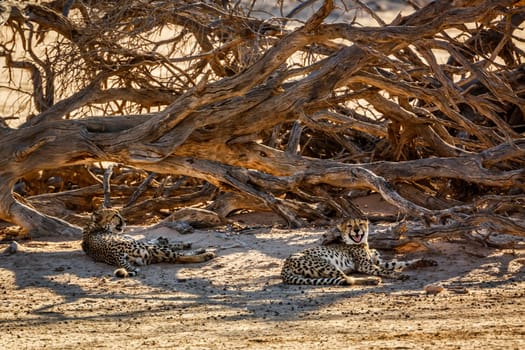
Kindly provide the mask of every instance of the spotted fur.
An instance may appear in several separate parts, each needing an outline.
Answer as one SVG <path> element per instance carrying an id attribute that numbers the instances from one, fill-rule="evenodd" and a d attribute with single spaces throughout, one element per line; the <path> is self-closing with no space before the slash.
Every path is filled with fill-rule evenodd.
<path id="1" fill-rule="evenodd" d="M 118 210 L 102 208 L 93 213 L 91 220 L 84 229 L 81 246 L 84 252 L 96 261 L 103 262 L 116 267 L 115 275 L 119 277 L 135 276 L 139 271 L 136 265 L 145 265 L 164 262 L 171 263 L 195 263 L 207 261 L 215 257 L 214 253 L 201 250 L 183 253 L 180 251 L 191 248 L 191 243 L 171 242 L 166 238 L 160 237 L 152 241 L 139 241 L 127 235 L 122 234 L 125 227 L 125 222 Z"/>
<path id="2" fill-rule="evenodd" d="M 290 284 L 323 285 L 377 285 L 382 281 L 379 276 L 396 279 L 408 279 L 407 275 L 402 274 L 398 270 L 410 266 L 419 267 L 437 265 L 435 261 L 423 259 L 417 259 L 406 261 L 383 261 L 378 251 L 369 248 L 368 241 L 369 228 L 367 219 L 349 219 L 338 225 L 343 243 L 310 248 L 292 255 L 285 260 L 282 270 L 281 275 L 284 282 Z M 357 272 L 377 277 L 365 277 L 361 278 L 349 276 L 350 272 Z"/>

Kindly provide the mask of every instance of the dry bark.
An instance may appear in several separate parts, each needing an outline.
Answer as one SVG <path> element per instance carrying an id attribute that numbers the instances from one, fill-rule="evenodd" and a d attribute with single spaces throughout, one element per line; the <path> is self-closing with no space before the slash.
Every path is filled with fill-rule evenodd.
<path id="1" fill-rule="evenodd" d="M 308 2 L 316 11 L 303 21 L 293 20 L 303 12 L 303 6 L 279 18 L 262 20 L 241 6 L 180 1 L 119 1 L 111 6 L 104 2 L 57 1 L 14 5 L 4 26 L 10 30 L 2 51 L 10 88 L 23 91 L 11 74 L 32 74 L 32 115 L 21 116 L 18 124 L 0 126 L 0 174 L 0 218 L 23 228 L 33 236 L 80 232 L 70 219 L 103 203 L 103 161 L 115 164 L 111 190 L 111 205 L 122 207 L 132 223 L 155 222 L 184 206 L 212 210 L 220 220 L 239 210 L 273 210 L 291 226 L 302 226 L 312 222 L 324 222 L 350 215 L 367 215 L 354 206 L 348 192 L 358 190 L 375 191 L 407 217 L 426 223 L 429 234 L 416 233 L 403 239 L 429 240 L 437 231 L 471 232 L 479 216 L 494 230 L 521 236 L 524 231 L 523 212 L 525 145 L 524 91 L 525 73 L 516 29 L 524 21 L 523 8 L 514 1 L 494 0 L 436 1 L 387 25 L 377 18 L 378 26 L 363 26 L 326 20 L 330 14 L 339 10 L 333 1 Z M 447 52 L 450 63 L 439 63 L 435 50 Z"/>

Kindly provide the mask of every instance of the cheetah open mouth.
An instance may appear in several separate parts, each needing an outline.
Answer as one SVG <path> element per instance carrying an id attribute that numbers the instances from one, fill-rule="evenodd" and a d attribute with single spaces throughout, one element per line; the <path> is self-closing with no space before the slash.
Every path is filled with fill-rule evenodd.
<path id="1" fill-rule="evenodd" d="M 357 234 L 355 235 L 350 235 L 350 237 L 354 242 L 360 244 L 364 236 L 364 234 Z"/>

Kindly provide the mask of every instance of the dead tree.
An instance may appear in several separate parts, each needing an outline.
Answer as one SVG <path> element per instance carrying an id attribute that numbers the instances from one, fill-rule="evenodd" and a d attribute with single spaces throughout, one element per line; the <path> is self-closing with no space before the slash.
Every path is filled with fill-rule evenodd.
<path id="1" fill-rule="evenodd" d="M 435 232 L 454 232 L 469 236 L 479 224 L 491 231 L 524 236 L 525 125 L 524 108 L 525 68 L 519 27 L 525 18 L 521 3 L 514 0 L 438 0 L 388 24 L 365 5 L 350 9 L 330 1 L 316 1 L 273 17 L 258 16 L 256 0 L 243 8 L 242 2 L 140 1 L 57 1 L 4 6 L 3 42 L 0 53 L 6 67 L 1 75 L 17 108 L 1 125 L 0 218 L 34 235 L 77 233 L 75 215 L 101 204 L 103 198 L 101 161 L 115 163 L 112 181 L 112 204 L 124 206 L 129 218 L 140 223 L 183 207 L 207 208 L 223 218 L 239 210 L 270 210 L 279 214 L 291 227 L 351 215 L 362 215 L 352 203 L 353 193 L 364 190 L 378 193 L 407 217 L 426 222 L 428 235 L 414 230 L 414 239 L 432 238 Z M 363 13 L 377 23 L 361 25 Z M 20 85 L 24 78 L 31 79 L 31 87 Z M 330 20 L 331 13 L 347 20 Z"/>

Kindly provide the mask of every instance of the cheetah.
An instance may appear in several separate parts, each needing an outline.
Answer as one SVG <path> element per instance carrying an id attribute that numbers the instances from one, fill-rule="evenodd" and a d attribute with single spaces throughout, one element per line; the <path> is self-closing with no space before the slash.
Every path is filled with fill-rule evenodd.
<path id="1" fill-rule="evenodd" d="M 125 222 L 118 210 L 110 208 L 102 208 L 93 213 L 90 221 L 83 230 L 81 247 L 84 252 L 96 261 L 103 262 L 118 268 L 113 273 L 118 277 L 135 277 L 140 270 L 135 265 L 145 265 L 164 262 L 173 263 L 197 263 L 207 261 L 215 257 L 214 253 L 201 250 L 183 253 L 179 251 L 191 248 L 191 243 L 171 242 L 163 236 L 151 241 L 139 241 L 127 235 L 122 234 L 125 227 Z"/>
<path id="2" fill-rule="evenodd" d="M 343 243 L 313 247 L 289 256 L 284 263 L 281 274 L 283 281 L 288 284 L 315 285 L 377 285 L 382 281 L 379 276 L 403 280 L 409 278 L 397 270 L 409 267 L 437 266 L 436 261 L 424 259 L 417 259 L 406 261 L 383 261 L 378 251 L 374 249 L 370 249 L 368 243 L 369 226 L 367 219 L 349 219 L 336 226 L 340 232 Z M 373 276 L 359 277 L 354 277 L 347 275 L 352 272 L 357 272 Z"/>

